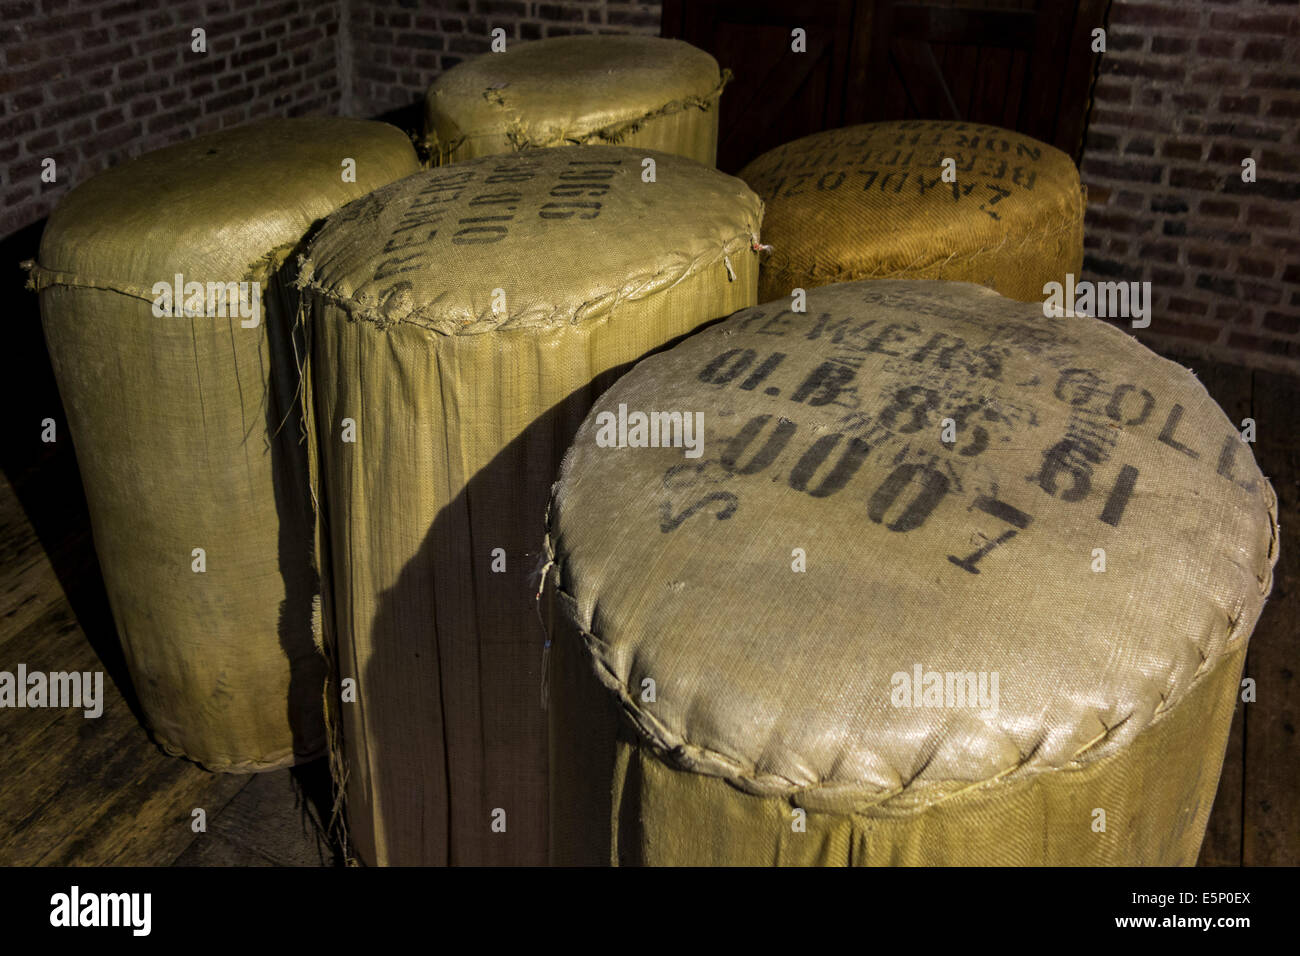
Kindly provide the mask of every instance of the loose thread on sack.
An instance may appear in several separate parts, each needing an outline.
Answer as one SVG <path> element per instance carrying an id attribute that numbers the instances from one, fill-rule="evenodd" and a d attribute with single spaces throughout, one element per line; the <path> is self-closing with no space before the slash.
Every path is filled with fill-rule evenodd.
<path id="1" fill-rule="evenodd" d="M 531 139 L 523 123 L 519 120 L 504 132 L 514 151 L 552 147 L 560 145 L 587 145 L 595 141 L 616 145 L 638 132 L 650 121 L 692 109 L 706 112 L 716 105 L 725 87 L 734 76 L 728 68 L 720 72 L 719 83 L 709 92 L 702 95 L 691 95 L 668 103 L 634 118 L 605 126 L 585 133 L 554 133 L 543 139 Z"/>
<path id="2" fill-rule="evenodd" d="M 549 661 L 551 645 L 551 640 L 540 606 L 540 599 L 545 587 L 546 574 L 555 564 L 554 560 L 548 558 L 537 572 L 538 578 L 538 585 L 534 598 L 534 608 L 541 627 L 545 636 L 541 666 L 540 703 L 542 710 L 548 710 L 549 700 Z"/>

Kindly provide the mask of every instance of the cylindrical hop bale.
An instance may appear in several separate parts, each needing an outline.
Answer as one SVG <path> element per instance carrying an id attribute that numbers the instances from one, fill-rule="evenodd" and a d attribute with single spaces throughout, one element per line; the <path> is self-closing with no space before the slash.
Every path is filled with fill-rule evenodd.
<path id="1" fill-rule="evenodd" d="M 1021 134 L 991 126 L 945 121 L 897 121 L 856 126 L 814 134 L 776 148 L 754 160 L 739 174 L 767 203 L 763 241 L 773 247 L 760 276 L 760 299 L 789 295 L 793 289 L 866 279 L 941 279 L 977 282 L 1019 301 L 1044 300 L 1043 285 L 1080 271 L 1082 265 L 1084 196 L 1076 167 L 1065 153 Z"/>
<path id="2" fill-rule="evenodd" d="M 409 141 L 389 125 L 350 120 L 305 119 L 258 122 L 159 150 L 93 177 L 67 194 L 49 220 L 31 281 L 38 290 L 46 339 L 78 456 L 103 575 L 136 693 L 160 746 L 218 771 L 266 770 L 318 755 L 326 744 L 320 705 L 325 670 L 312 636 L 313 575 L 303 422 L 295 413 L 299 363 L 291 341 L 297 292 L 277 273 L 313 224 L 352 199 L 419 168 Z"/>
<path id="3" fill-rule="evenodd" d="M 549 511 L 549 577 L 562 615 L 550 658 L 553 861 L 667 864 L 1190 864 L 1195 861 L 1218 780 L 1248 638 L 1269 590 L 1277 545 L 1274 495 L 1235 428 L 1192 375 L 1097 319 L 1054 319 L 970 283 L 894 281 L 835 285 L 808 293 L 808 315 L 791 314 L 780 301 L 745 311 L 640 364 L 599 399 L 567 456 Z M 636 412 L 702 414 L 702 455 L 632 442 Z"/>
<path id="4" fill-rule="evenodd" d="M 716 160 L 719 100 L 725 81 L 713 56 L 682 41 L 652 37 L 603 35 L 563 37 L 519 44 L 502 53 L 487 54 L 446 71 L 429 88 L 425 102 L 425 128 L 430 144 L 443 164 L 485 155 L 566 145 L 621 145 L 682 155 L 712 166 Z"/>
<path id="5" fill-rule="evenodd" d="M 630 363 L 700 325 L 755 303 L 761 203 L 741 181 L 680 157 L 613 147 L 581 147 L 488 157 L 432 170 L 389 187 L 335 214 L 313 243 L 304 271 L 311 313 L 313 406 L 319 451 L 327 632 L 336 642 L 341 679 L 356 681 L 356 702 L 342 708 L 349 826 L 359 858 L 371 864 L 543 863 L 546 858 L 546 722 L 540 699 L 544 631 L 536 610 L 542 512 L 559 460 L 594 398 Z M 642 179 L 646 156 L 657 161 L 656 181 Z"/>

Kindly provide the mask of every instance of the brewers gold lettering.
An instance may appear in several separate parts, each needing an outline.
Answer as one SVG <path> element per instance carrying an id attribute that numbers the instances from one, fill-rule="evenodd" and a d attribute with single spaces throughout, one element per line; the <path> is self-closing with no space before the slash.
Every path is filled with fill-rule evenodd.
<path id="1" fill-rule="evenodd" d="M 981 561 L 1031 527 L 1034 494 L 1085 507 L 1097 499 L 1096 521 L 1118 529 L 1142 477 L 1136 465 L 1110 460 L 1119 436 L 1132 429 L 1190 459 L 1217 455 L 1219 477 L 1255 492 L 1255 483 L 1236 479 L 1239 435 L 1192 435 L 1183 423 L 1185 408 L 1175 401 L 1164 408 L 1153 392 L 1138 383 L 1108 381 L 1101 370 L 1075 365 L 1069 340 L 1044 338 L 1040 329 L 1012 320 L 999 327 L 993 344 L 972 345 L 958 336 L 906 323 L 819 315 L 795 318 L 789 310 L 750 309 L 732 319 L 736 331 L 831 342 L 836 351 L 811 368 L 799 368 L 797 346 L 771 351 L 738 347 L 721 350 L 702 366 L 696 378 L 706 385 L 786 398 L 788 415 L 767 411 L 746 417 L 731 436 L 719 438 L 717 458 L 671 467 L 664 473 L 660 528 L 668 534 L 699 514 L 727 521 L 743 507 L 743 479 L 779 469 L 772 478 L 814 498 L 830 498 L 857 486 L 869 519 L 889 532 L 903 534 L 922 527 L 950 493 L 969 497 L 966 519 L 984 517 L 978 528 L 985 543 L 946 555 L 953 567 L 979 575 Z M 1033 440 L 1041 402 L 1059 403 L 1070 409 L 1065 433 L 1043 444 L 1034 474 L 992 475 L 987 465 L 977 482 L 963 461 L 976 462 L 995 445 Z M 1059 370 L 1053 379 L 1004 383 L 1003 364 L 1016 350 L 1044 354 Z M 837 431 L 801 430 L 799 408 L 841 406 Z M 858 379 L 865 355 L 889 355 L 884 374 L 869 383 Z M 961 439 L 947 444 L 938 438 L 941 421 L 952 418 Z M 970 540 L 970 532 L 953 519 L 954 541 Z M 888 463 L 859 479 L 868 460 Z"/>

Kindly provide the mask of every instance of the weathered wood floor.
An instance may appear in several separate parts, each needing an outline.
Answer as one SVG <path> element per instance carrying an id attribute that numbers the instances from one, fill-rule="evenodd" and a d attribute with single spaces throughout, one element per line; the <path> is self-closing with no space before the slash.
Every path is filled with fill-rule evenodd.
<path id="1" fill-rule="evenodd" d="M 1191 367 L 1234 423 L 1253 417 L 1258 429 L 1255 454 L 1262 471 L 1271 481 L 1278 496 L 1281 543 L 1273 590 L 1251 640 L 1243 675 L 1257 680 L 1257 702 L 1237 705 L 1222 776 L 1200 859 L 1202 865 L 1297 865 L 1300 861 L 1300 744 L 1295 735 L 1300 716 L 1300 497 L 1300 383 L 1294 378 L 1194 360 Z"/>
<path id="2" fill-rule="evenodd" d="M 8 478 L 0 478 L 0 669 L 13 671 L 19 662 L 39 671 L 106 671 L 103 714 L 95 720 L 69 709 L 6 709 L 0 713 L 0 865 L 329 865 L 335 855 L 318 836 L 319 810 L 310 798 L 328 799 L 328 772 L 321 761 L 304 767 L 261 775 L 212 774 L 185 760 L 168 756 L 152 743 L 118 686 L 125 672 L 90 541 L 80 489 L 57 451 L 15 478 L 29 505 L 40 501 L 47 510 L 33 523 Z M 206 811 L 206 833 L 192 830 L 193 809 Z"/>

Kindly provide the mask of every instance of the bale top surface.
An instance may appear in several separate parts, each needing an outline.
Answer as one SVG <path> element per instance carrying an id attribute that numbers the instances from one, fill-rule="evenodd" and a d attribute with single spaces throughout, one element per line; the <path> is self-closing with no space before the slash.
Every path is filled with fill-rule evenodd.
<path id="1" fill-rule="evenodd" d="M 399 130 L 384 123 L 338 118 L 269 119 L 202 136 L 145 154 L 100 173 L 73 189 L 52 213 L 42 239 L 39 263 L 44 270 L 117 286 L 150 286 L 179 272 L 200 282 L 240 280 L 256 262 L 278 248 L 299 241 L 311 225 L 370 189 L 416 171 L 418 165 L 409 139 Z M 356 160 L 356 182 L 343 181 L 344 159 Z"/>
<path id="2" fill-rule="evenodd" d="M 584 142 L 596 131 L 643 117 L 666 108 L 687 108 L 715 98 L 721 82 L 719 66 L 712 56 L 683 41 L 653 37 L 604 35 L 563 37 L 512 45 L 506 53 L 488 53 L 450 69 L 434 82 L 426 96 L 426 115 L 431 125 L 441 127 L 441 135 L 511 132 L 518 146 Z"/>
<path id="3" fill-rule="evenodd" d="M 777 147 L 749 163 L 738 175 L 768 203 L 769 215 L 763 241 L 773 247 L 767 268 L 828 283 L 871 278 L 908 278 L 934 264 L 958 258 L 968 259 L 1011 245 L 1036 255 L 1058 232 L 1076 227 L 1085 210 L 1078 173 L 1071 159 L 1058 149 L 1019 133 L 995 127 L 947 121 L 891 121 L 823 131 Z M 952 158 L 954 181 L 943 180 L 943 160 Z"/>
<path id="4" fill-rule="evenodd" d="M 333 215 L 311 246 L 303 277 L 320 294 L 338 303 L 351 317 L 385 326 L 398 322 L 413 323 L 439 333 L 458 334 L 587 321 L 606 315 L 621 303 L 649 297 L 732 256 L 752 254 L 762 215 L 762 203 L 741 181 L 685 158 L 646 150 L 596 146 L 573 147 L 489 156 L 426 171 L 379 190 Z M 655 181 L 645 182 L 646 159 L 655 161 Z"/>
<path id="5" fill-rule="evenodd" d="M 828 286 L 808 292 L 806 315 L 790 312 L 788 299 L 746 310 L 639 364 L 600 398 L 569 451 L 550 506 L 548 541 L 561 603 L 583 632 L 595 669 L 651 743 L 677 765 L 726 778 L 755 793 L 807 789 L 884 798 L 924 784 L 966 783 L 1087 763 L 1122 748 L 1249 635 L 1269 589 L 1276 552 L 1275 498 L 1239 433 L 1190 372 L 1153 354 L 1122 331 L 1093 318 L 1044 318 L 1041 306 L 1014 302 L 972 283 L 883 281 Z M 703 413 L 704 445 L 696 459 L 679 447 L 611 447 L 598 445 L 601 413 L 618 411 Z M 894 701 L 903 684 L 932 673 L 999 675 L 996 707 Z M 644 700 L 645 679 L 654 680 L 655 700 Z"/>

